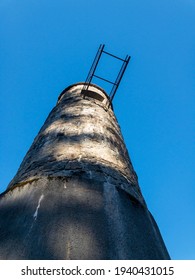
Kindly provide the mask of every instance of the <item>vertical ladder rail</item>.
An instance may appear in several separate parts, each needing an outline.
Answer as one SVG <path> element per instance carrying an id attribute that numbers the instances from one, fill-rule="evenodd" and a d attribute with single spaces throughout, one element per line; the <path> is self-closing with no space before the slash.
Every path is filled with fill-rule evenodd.
<path id="1" fill-rule="evenodd" d="M 127 55 L 122 65 L 117 77 L 113 86 L 110 94 L 110 97 L 111 103 L 115 95 L 120 83 L 124 73 L 126 69 L 131 57 Z"/>
<path id="2" fill-rule="evenodd" d="M 91 67 L 85 82 L 85 84 L 83 88 L 83 90 L 87 90 L 91 82 L 93 77 L 99 61 L 102 54 L 103 50 L 105 46 L 104 44 L 101 44 L 97 52 L 94 60 Z"/>

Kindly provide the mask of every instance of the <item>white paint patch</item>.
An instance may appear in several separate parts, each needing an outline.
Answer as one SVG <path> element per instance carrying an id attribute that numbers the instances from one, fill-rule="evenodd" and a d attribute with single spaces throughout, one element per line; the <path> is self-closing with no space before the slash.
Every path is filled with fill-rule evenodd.
<path id="1" fill-rule="evenodd" d="M 42 194 L 39 199 L 37 207 L 35 212 L 33 216 L 36 221 L 38 215 L 38 211 L 40 207 L 41 202 L 44 197 L 44 195 Z"/>
<path id="2" fill-rule="evenodd" d="M 80 162 L 81 161 L 82 155 L 79 155 L 78 161 Z"/>
<path id="3" fill-rule="evenodd" d="M 92 179 L 93 178 L 92 173 L 92 171 L 90 170 L 88 171 L 89 175 L 89 178 Z"/>
<path id="4" fill-rule="evenodd" d="M 65 182 L 64 185 L 64 189 L 68 188 L 67 187 Z"/>

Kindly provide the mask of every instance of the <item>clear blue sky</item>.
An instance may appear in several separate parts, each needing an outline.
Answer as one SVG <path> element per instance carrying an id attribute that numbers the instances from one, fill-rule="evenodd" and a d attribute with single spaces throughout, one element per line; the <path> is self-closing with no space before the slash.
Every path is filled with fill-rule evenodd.
<path id="1" fill-rule="evenodd" d="M 195 259 L 195 170 L 194 166 L 195 152 L 195 18 L 195 0 L 101 0 L 97 1 L 93 0 L 0 0 L 0 91 L 1 95 L 0 110 L 1 114 L 0 145 L 0 190 L 4 191 L 8 184 L 15 174 L 23 158 L 51 109 L 55 104 L 58 96 L 65 87 L 75 82 L 84 81 L 100 43 L 106 43 L 106 50 L 122 57 L 129 53 L 132 57 L 114 101 L 114 109 L 122 130 L 123 135 L 135 169 L 138 175 L 141 188 L 149 208 L 158 224 L 172 259 Z M 112 66 L 110 70 L 112 75 Z"/>

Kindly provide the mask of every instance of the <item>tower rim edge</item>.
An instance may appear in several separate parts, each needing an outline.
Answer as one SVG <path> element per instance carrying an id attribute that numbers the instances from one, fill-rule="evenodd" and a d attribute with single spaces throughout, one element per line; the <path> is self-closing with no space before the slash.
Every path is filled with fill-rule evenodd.
<path id="1" fill-rule="evenodd" d="M 75 83 L 70 85 L 63 90 L 60 94 L 57 101 L 58 103 L 59 101 L 65 93 L 66 92 L 70 89 L 75 86 L 82 85 L 84 85 L 82 86 L 89 84 L 85 82 L 77 82 L 79 83 Z M 88 85 L 94 87 L 98 89 L 105 95 L 108 100 L 110 104 L 112 109 L 113 109 L 113 106 L 111 100 L 109 96 L 103 88 L 93 83 L 91 83 Z"/>

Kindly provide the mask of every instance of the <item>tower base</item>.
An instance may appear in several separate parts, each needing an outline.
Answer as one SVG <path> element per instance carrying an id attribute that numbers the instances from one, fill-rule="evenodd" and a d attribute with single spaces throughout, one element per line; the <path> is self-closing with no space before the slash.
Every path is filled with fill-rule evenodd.
<path id="1" fill-rule="evenodd" d="M 170 258 L 160 234 L 157 225 L 146 207 L 129 195 L 126 191 L 117 188 L 111 184 L 99 181 L 88 178 L 83 175 L 68 178 L 58 177 L 44 177 L 28 182 L 22 183 L 13 189 L 8 191 L 1 195 L 0 200 L 0 259 L 45 259 L 84 260 L 95 259 L 99 260 L 114 259 L 168 259 Z"/>

